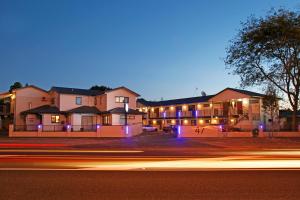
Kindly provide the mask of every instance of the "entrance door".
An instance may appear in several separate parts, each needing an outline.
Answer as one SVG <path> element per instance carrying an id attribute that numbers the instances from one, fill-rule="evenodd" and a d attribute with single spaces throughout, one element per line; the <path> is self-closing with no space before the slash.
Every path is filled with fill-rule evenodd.
<path id="1" fill-rule="evenodd" d="M 224 102 L 223 105 L 223 116 L 226 118 L 228 118 L 229 114 L 229 109 L 230 103 L 228 102 Z"/>
<path id="2" fill-rule="evenodd" d="M 88 130 L 92 130 L 93 128 L 93 116 L 82 116 L 82 122 L 81 120 L 82 129 L 88 131 Z"/>

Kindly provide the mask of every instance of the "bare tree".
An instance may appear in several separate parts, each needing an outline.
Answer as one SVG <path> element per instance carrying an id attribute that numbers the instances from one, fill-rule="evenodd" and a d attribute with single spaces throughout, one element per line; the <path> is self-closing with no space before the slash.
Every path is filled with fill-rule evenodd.
<path id="1" fill-rule="evenodd" d="M 266 17 L 257 18 L 251 17 L 244 23 L 242 24 L 242 28 L 234 40 L 232 40 L 227 52 L 227 56 L 225 60 L 227 68 L 231 69 L 233 73 L 240 76 L 241 84 L 242 87 L 257 85 L 259 86 L 271 84 L 275 86 L 278 90 L 284 94 L 288 101 L 293 111 L 292 122 L 292 126 L 295 131 L 297 128 L 297 112 L 299 105 L 300 83 L 300 13 L 286 10 L 280 9 L 278 10 L 271 10 Z"/>

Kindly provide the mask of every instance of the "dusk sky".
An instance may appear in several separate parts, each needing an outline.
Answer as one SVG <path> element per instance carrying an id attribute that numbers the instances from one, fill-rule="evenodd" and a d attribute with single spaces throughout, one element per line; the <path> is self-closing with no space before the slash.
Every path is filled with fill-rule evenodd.
<path id="1" fill-rule="evenodd" d="M 53 86 L 58 86 L 86 88 L 96 84 L 114 87 L 123 85 L 137 92 L 146 99 L 153 100 L 187 97 L 198 95 L 203 90 L 208 94 L 213 94 L 227 87 L 238 87 L 238 78 L 228 74 L 223 61 L 226 46 L 235 35 L 240 27 L 240 22 L 246 20 L 252 13 L 256 16 L 262 16 L 272 7 L 277 8 L 282 7 L 294 10 L 300 10 L 299 0 L 252 0 L 246 1 L 240 0 L 218 1 L 184 0 L 180 1 L 170 0 L 142 0 L 74 1 L 52 0 L 47 1 L 13 0 L 0 0 L 0 91 L 6 90 L 15 81 L 32 84 L 47 89 Z"/>

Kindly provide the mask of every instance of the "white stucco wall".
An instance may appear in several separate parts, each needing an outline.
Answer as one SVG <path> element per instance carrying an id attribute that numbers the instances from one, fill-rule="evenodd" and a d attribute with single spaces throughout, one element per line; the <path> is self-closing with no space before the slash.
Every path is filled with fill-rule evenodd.
<path id="1" fill-rule="evenodd" d="M 77 95 L 64 94 L 60 94 L 59 101 L 60 107 L 60 111 L 65 111 L 69 110 L 83 106 L 95 106 L 94 101 L 95 97 L 91 96 Z M 76 97 L 81 97 L 82 99 L 82 103 L 81 105 L 77 105 L 76 102 Z"/>

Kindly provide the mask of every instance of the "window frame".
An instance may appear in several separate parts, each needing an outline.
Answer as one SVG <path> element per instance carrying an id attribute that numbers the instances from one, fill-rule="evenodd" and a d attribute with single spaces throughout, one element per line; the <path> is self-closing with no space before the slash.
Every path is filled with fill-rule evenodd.
<path id="1" fill-rule="evenodd" d="M 129 97 L 121 96 L 115 96 L 115 103 L 129 103 Z"/>
<path id="2" fill-rule="evenodd" d="M 54 124 L 60 123 L 60 115 L 51 115 L 51 123 Z"/>
<path id="3" fill-rule="evenodd" d="M 82 105 L 82 97 L 78 96 L 76 96 L 75 100 L 75 104 L 78 105 Z M 80 99 L 80 102 L 77 101 Z"/>

